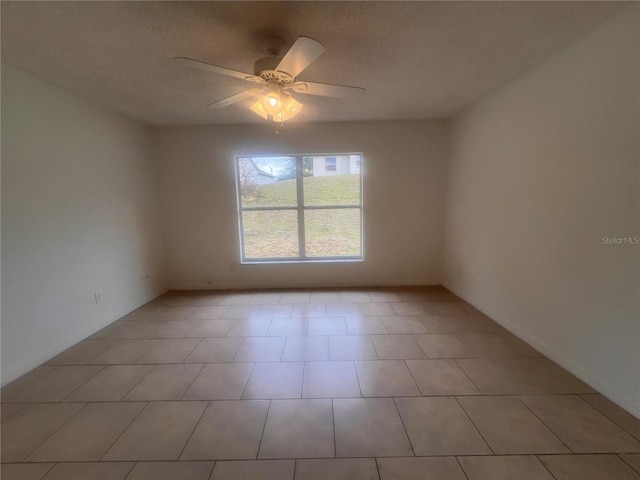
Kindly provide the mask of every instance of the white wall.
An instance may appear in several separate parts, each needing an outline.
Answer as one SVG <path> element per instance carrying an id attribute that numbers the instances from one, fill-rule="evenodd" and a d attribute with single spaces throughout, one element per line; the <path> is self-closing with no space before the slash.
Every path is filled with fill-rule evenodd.
<path id="1" fill-rule="evenodd" d="M 639 236 L 639 108 L 640 62 L 638 5 L 634 5 L 515 81 L 486 98 L 454 121 L 446 213 L 446 282 L 447 286 L 628 410 L 640 416 L 640 247 L 636 245 L 603 245 L 602 237 Z"/>
<path id="2" fill-rule="evenodd" d="M 168 249 L 170 288 L 178 289 L 420 284 L 440 283 L 442 279 L 442 250 L 446 169 L 448 141 L 448 121 L 411 121 L 402 122 L 340 123 L 286 125 L 277 137 L 274 125 L 210 127 L 166 127 L 154 129 L 154 145 L 160 162 Z M 364 169 L 364 263 L 337 263 L 240 265 L 233 155 L 362 152 Z"/>
<path id="3" fill-rule="evenodd" d="M 2 383 L 8 382 L 162 292 L 165 288 L 162 260 L 162 244 L 158 200 L 157 177 L 150 149 L 148 128 L 7 65 L 2 65 Z M 101 303 L 95 304 L 94 293 L 100 293 Z M 142 273 L 151 276 L 146 282 L 141 280 Z"/>

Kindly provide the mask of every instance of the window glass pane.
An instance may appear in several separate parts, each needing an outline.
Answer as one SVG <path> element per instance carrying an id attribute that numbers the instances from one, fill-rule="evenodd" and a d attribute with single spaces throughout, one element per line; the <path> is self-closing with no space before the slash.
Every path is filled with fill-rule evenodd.
<path id="1" fill-rule="evenodd" d="M 295 206 L 297 202 L 296 191 L 296 159 L 292 157 L 242 157 L 238 159 L 237 171 L 242 207 L 262 207 L 285 206 Z"/>
<path id="2" fill-rule="evenodd" d="M 314 156 L 303 157 L 304 206 L 360 205 L 360 179 L 361 159 L 360 155 L 341 155 L 336 157 Z"/>
<path id="3" fill-rule="evenodd" d="M 245 258 L 266 258 L 299 257 L 297 212 L 294 210 L 274 210 L 269 211 L 243 211 L 243 234 Z"/>
<path id="4" fill-rule="evenodd" d="M 322 209 L 305 211 L 305 243 L 306 255 L 310 257 L 338 256 L 361 256 L 361 232 L 360 209 Z"/>

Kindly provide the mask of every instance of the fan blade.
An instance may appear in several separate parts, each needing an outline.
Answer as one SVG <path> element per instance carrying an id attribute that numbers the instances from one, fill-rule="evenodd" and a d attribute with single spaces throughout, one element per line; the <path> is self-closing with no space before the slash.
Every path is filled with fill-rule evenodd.
<path id="1" fill-rule="evenodd" d="M 300 73 L 312 63 L 326 50 L 322 44 L 311 38 L 303 36 L 299 37 L 280 62 L 275 70 L 286 73 L 295 78 Z"/>
<path id="2" fill-rule="evenodd" d="M 184 57 L 177 57 L 173 60 L 185 66 L 218 74 L 237 78 L 249 81 L 252 81 L 261 85 L 265 83 L 263 79 L 254 75 L 219 66 L 188 58 Z"/>
<path id="3" fill-rule="evenodd" d="M 260 94 L 264 90 L 261 88 L 255 88 L 230 96 L 207 105 L 209 107 L 218 108 L 222 108 L 227 106 L 233 104 Z"/>
<path id="4" fill-rule="evenodd" d="M 342 98 L 355 98 L 363 96 L 366 91 L 364 88 L 311 82 L 296 82 L 290 86 L 296 93 L 323 96 Z"/>

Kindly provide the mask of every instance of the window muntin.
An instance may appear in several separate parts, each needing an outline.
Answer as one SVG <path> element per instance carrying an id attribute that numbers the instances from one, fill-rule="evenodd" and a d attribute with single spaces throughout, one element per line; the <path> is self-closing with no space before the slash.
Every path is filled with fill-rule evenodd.
<path id="1" fill-rule="evenodd" d="M 332 155 L 246 156 L 236 157 L 236 180 L 238 196 L 238 212 L 241 248 L 241 259 L 243 263 L 362 260 L 362 196 L 361 153 Z M 335 171 L 325 172 L 326 160 L 334 160 Z"/>

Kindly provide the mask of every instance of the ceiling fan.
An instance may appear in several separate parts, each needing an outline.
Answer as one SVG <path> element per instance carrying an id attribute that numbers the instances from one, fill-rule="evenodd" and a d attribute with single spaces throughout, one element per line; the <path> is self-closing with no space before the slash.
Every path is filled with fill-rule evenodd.
<path id="1" fill-rule="evenodd" d="M 264 45 L 269 56 L 258 59 L 254 64 L 254 73 L 250 74 L 189 58 L 178 57 L 174 60 L 186 66 L 222 75 L 230 76 L 254 83 L 255 87 L 209 104 L 212 108 L 221 108 L 254 97 L 259 96 L 256 102 L 251 105 L 250 109 L 263 118 L 277 122 L 283 122 L 292 118 L 300 112 L 303 106 L 290 93 L 345 98 L 352 98 L 361 96 L 365 93 L 365 89 L 357 87 L 301 81 L 297 80 L 297 76 L 320 56 L 325 50 L 324 46 L 312 38 L 300 36 L 283 57 L 279 56 L 284 46 L 284 41 L 275 37 L 270 37 L 265 40 Z"/>

